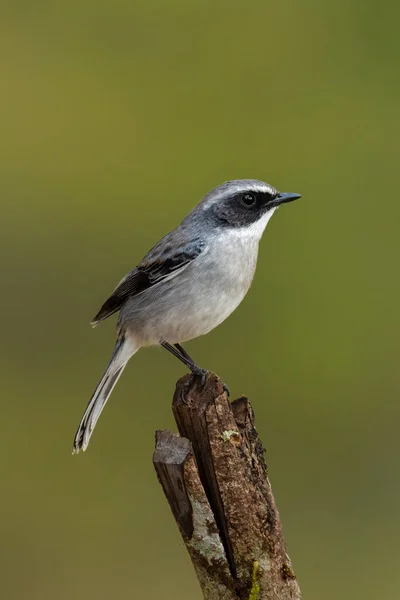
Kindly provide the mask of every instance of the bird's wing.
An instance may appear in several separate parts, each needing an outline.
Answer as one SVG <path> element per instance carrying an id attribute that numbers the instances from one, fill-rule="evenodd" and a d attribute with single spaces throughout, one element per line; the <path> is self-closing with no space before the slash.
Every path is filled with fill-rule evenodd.
<path id="1" fill-rule="evenodd" d="M 205 250 L 206 246 L 205 242 L 200 238 L 181 243 L 177 247 L 172 236 L 168 234 L 146 255 L 136 268 L 123 278 L 91 322 L 93 326 L 117 312 L 128 298 L 137 295 L 151 287 L 175 276 L 188 266 L 195 258 Z"/>

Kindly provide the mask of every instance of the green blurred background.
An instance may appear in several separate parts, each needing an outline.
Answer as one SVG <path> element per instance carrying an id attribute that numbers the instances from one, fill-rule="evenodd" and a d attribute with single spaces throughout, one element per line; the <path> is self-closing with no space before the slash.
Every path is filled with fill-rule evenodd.
<path id="1" fill-rule="evenodd" d="M 212 334 L 187 345 L 199 363 L 216 371 L 229 385 L 233 395 L 248 394 L 256 411 L 258 428 L 267 447 L 271 479 L 284 524 L 288 548 L 305 597 L 310 600 L 398 598 L 400 581 L 399 448 L 399 224 L 398 173 L 400 82 L 399 3 L 355 0 L 253 2 L 84 0 L 2 3 L 0 26 L 0 143 L 2 315 L 1 347 L 1 406 L 0 595 L 9 600 L 162 598 L 166 600 L 200 600 L 201 596 L 192 568 L 152 468 L 154 429 L 174 427 L 170 405 L 176 379 L 185 371 L 168 353 L 155 349 L 140 352 L 129 365 L 99 423 L 87 454 L 71 457 L 72 435 L 114 344 L 114 318 L 93 331 L 88 323 L 120 278 L 214 186 L 230 178 L 261 178 L 286 191 L 301 192 L 303 200 L 282 209 L 272 220 L 261 246 L 258 272 L 250 294 L 237 312 Z"/>

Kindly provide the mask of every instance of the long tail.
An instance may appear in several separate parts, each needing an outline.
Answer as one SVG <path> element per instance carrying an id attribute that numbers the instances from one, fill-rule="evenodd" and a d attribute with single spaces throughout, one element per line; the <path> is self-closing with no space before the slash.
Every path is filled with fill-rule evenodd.
<path id="1" fill-rule="evenodd" d="M 90 438 L 99 417 L 111 393 L 123 371 L 129 359 L 138 349 L 132 346 L 132 341 L 122 336 L 117 341 L 115 348 L 104 374 L 97 386 L 92 396 L 84 413 L 75 436 L 73 446 L 73 453 L 77 453 L 81 450 L 85 451 L 89 443 Z"/>

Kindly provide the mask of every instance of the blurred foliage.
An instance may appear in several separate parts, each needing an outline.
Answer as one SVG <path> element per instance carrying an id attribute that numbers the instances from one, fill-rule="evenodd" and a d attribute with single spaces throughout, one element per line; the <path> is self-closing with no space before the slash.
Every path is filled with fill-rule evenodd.
<path id="1" fill-rule="evenodd" d="M 216 371 L 229 384 L 233 395 L 248 394 L 254 406 L 259 429 L 268 449 L 270 474 L 284 523 L 288 547 L 306 599 L 399 598 L 399 445 L 399 203 L 397 190 L 400 88 L 399 69 L 399 2 L 323 1 L 252 2 L 84 0 L 3 3 L 0 24 L 0 111 L 2 123 L 0 143 L 2 315 L 2 375 L 0 591 L 4 599 L 68 599 L 151 598 L 201 600 L 197 582 L 151 466 L 154 429 L 174 426 L 170 406 L 175 381 L 185 370 L 166 352 L 151 348 L 136 355 L 115 391 L 85 455 L 70 456 L 73 433 L 114 343 L 113 319 L 93 332 L 87 324 L 119 279 L 210 189 L 228 178 L 262 178 L 283 190 L 301 192 L 302 200 L 284 208 L 273 218 L 261 246 L 258 272 L 250 294 L 237 312 L 211 335 L 188 344 L 199 363 Z"/>

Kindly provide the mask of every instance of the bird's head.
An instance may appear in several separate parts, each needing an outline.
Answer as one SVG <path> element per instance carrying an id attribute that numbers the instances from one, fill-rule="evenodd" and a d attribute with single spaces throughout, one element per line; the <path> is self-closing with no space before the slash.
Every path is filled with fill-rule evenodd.
<path id="1" fill-rule="evenodd" d="M 300 194 L 279 192 L 276 188 L 264 182 L 257 180 L 246 179 L 228 181 L 217 187 L 207 194 L 197 207 L 196 212 L 201 211 L 208 221 L 213 222 L 216 226 L 253 231 L 261 235 L 271 216 L 280 205 L 300 198 Z"/>

